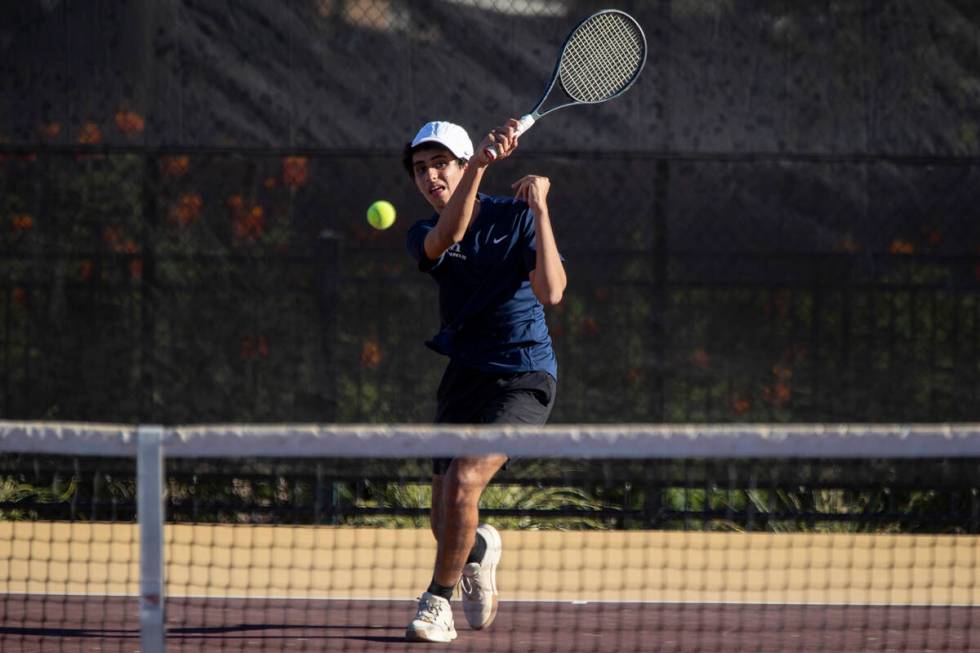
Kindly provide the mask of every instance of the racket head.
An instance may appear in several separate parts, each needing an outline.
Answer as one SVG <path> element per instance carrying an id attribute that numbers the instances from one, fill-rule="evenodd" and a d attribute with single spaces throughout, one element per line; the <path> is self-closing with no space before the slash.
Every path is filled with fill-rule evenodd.
<path id="1" fill-rule="evenodd" d="M 643 30 L 634 18 L 621 10 L 609 9 L 597 12 L 580 21 L 567 37 L 560 51 L 551 79 L 533 110 L 521 118 L 518 133 L 525 131 L 540 118 L 556 110 L 578 104 L 592 104 L 604 102 L 623 94 L 638 78 L 646 62 L 647 44 Z M 571 101 L 544 108 L 556 84 Z M 484 149 L 491 161 L 498 157 L 496 146 Z"/>
<path id="2" fill-rule="evenodd" d="M 620 10 L 610 9 L 595 13 L 582 20 L 571 32 L 563 45 L 556 69 L 556 76 L 564 92 L 577 103 L 593 104 L 610 100 L 624 93 L 637 79 L 645 64 L 647 55 L 647 44 L 644 32 L 638 22 L 630 15 Z"/>

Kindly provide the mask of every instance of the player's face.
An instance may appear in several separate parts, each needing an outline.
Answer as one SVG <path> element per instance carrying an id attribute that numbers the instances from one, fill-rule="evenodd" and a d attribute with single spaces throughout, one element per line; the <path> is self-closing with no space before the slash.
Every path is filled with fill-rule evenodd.
<path id="1" fill-rule="evenodd" d="M 452 153 L 444 149 L 430 149 L 417 152 L 413 155 L 413 172 L 416 185 L 425 198 L 436 211 L 441 211 L 447 204 L 460 179 L 465 168 Z"/>

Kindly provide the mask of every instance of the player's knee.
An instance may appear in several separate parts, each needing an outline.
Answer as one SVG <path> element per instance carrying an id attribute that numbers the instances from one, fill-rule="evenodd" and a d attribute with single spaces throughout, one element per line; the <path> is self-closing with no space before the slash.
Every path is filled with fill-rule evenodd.
<path id="1" fill-rule="evenodd" d="M 447 498 L 450 504 L 456 506 L 465 506 L 477 504 L 486 485 L 486 480 L 480 473 L 463 468 L 454 471 L 452 480 L 448 487 L 449 492 Z"/>

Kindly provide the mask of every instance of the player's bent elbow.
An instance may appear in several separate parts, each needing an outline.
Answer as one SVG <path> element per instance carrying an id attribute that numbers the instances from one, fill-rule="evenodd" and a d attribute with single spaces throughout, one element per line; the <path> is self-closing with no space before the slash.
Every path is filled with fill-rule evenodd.
<path id="1" fill-rule="evenodd" d="M 466 230 L 461 230 L 443 231 L 439 233 L 439 237 L 440 245 L 447 249 L 452 246 L 461 242 L 465 236 Z"/>
<path id="2" fill-rule="evenodd" d="M 539 302 L 545 307 L 554 306 L 560 303 L 563 298 L 563 292 L 559 290 L 551 290 L 553 291 L 538 292 L 534 292 Z"/>
<path id="3" fill-rule="evenodd" d="M 459 242 L 463 238 L 455 239 L 449 234 L 437 233 L 435 230 L 429 234 L 424 244 L 426 255 L 432 260 L 437 260 L 450 248 L 455 244 Z"/>

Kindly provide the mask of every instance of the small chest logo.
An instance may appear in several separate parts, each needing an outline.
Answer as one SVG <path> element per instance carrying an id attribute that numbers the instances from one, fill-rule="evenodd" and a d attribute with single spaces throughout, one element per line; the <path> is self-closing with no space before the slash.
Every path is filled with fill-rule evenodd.
<path id="1" fill-rule="evenodd" d="M 446 255 L 455 258 L 466 261 L 467 257 L 462 251 L 460 243 L 455 243 L 446 251 Z"/>

